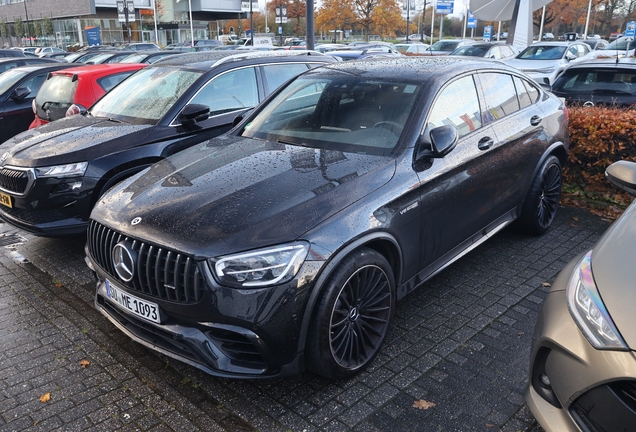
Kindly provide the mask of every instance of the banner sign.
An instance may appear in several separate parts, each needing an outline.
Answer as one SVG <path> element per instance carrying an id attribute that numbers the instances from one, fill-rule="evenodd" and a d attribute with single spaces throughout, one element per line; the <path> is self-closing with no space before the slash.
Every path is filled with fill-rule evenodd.
<path id="1" fill-rule="evenodd" d="M 438 1 L 436 7 L 436 13 L 439 14 L 452 14 L 454 10 L 454 2 L 444 1 Z"/>

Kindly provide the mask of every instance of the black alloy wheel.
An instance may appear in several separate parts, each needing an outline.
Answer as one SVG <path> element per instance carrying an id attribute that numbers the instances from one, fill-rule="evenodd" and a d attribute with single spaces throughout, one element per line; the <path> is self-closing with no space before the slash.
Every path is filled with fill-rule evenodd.
<path id="1" fill-rule="evenodd" d="M 558 209 L 562 185 L 561 165 L 558 159 L 554 156 L 550 156 L 546 160 L 534 180 L 522 209 L 521 215 L 519 219 L 519 223 L 523 230 L 528 233 L 534 235 L 539 235 L 545 233 L 549 228 L 555 219 Z"/>
<path id="2" fill-rule="evenodd" d="M 332 379 L 348 378 L 355 375 L 368 366 L 379 351 L 388 332 L 394 304 L 394 283 L 392 270 L 385 258 L 374 250 L 363 248 L 349 256 L 337 267 L 326 286 L 324 294 L 320 301 L 308 335 L 307 359 L 310 370 L 322 376 Z"/>

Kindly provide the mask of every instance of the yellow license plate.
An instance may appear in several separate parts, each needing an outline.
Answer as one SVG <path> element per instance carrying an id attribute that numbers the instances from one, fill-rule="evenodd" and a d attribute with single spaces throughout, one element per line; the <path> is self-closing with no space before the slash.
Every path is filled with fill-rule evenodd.
<path id="1" fill-rule="evenodd" d="M 10 208 L 12 208 L 12 200 L 11 196 L 8 195 L 0 192 L 0 204 L 4 205 Z"/>

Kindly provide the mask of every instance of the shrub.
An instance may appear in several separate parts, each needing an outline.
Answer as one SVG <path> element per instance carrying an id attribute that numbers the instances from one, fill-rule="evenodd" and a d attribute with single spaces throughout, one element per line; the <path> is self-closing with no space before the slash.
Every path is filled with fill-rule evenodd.
<path id="1" fill-rule="evenodd" d="M 569 126 L 570 148 L 568 163 L 564 169 L 564 203 L 589 208 L 595 213 L 607 219 L 615 219 L 631 201 L 633 197 L 610 184 L 606 179 L 604 173 L 607 166 L 618 160 L 628 160 L 636 162 L 636 110 L 612 107 L 586 107 L 577 106 L 569 108 Z"/>

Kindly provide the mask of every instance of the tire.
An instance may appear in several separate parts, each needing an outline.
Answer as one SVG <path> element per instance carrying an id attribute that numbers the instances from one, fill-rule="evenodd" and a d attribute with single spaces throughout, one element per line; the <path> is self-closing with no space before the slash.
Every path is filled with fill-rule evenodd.
<path id="1" fill-rule="evenodd" d="M 306 356 L 308 369 L 320 376 L 330 379 L 345 379 L 355 376 L 369 365 L 378 353 L 388 332 L 395 301 L 395 284 L 393 272 L 388 262 L 380 253 L 368 248 L 361 248 L 348 256 L 340 263 L 329 277 L 316 306 L 309 328 L 307 337 Z"/>
<path id="2" fill-rule="evenodd" d="M 549 156 L 544 163 L 533 181 L 525 201 L 522 207 L 521 214 L 518 220 L 518 226 L 520 230 L 527 234 L 534 235 L 541 235 L 547 231 L 555 219 L 558 209 L 562 185 L 561 165 L 559 159 L 554 156 Z"/>

